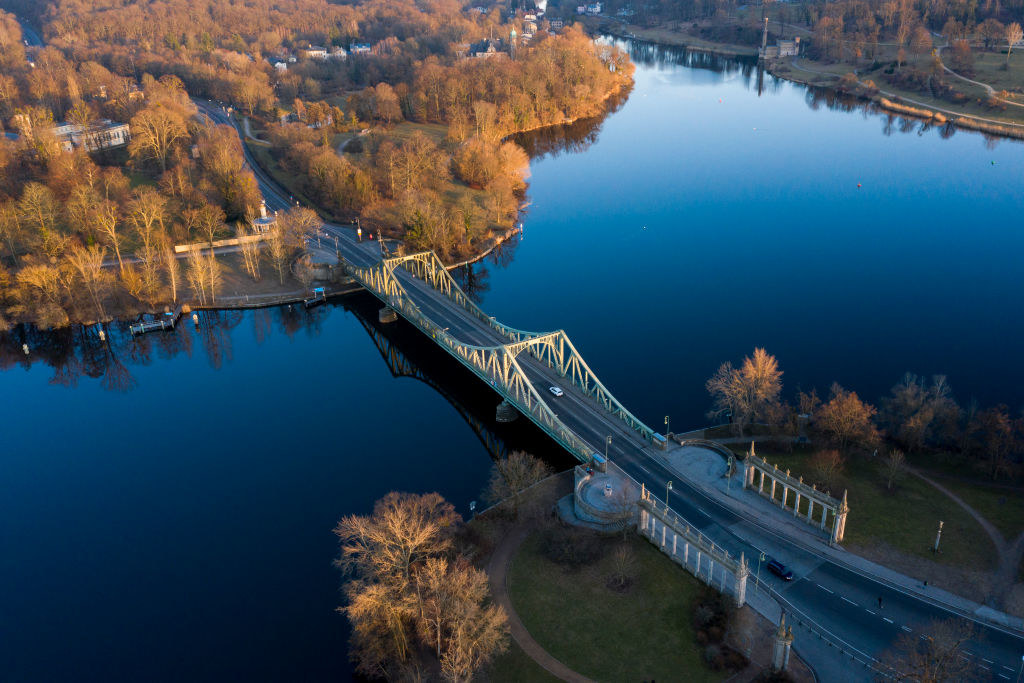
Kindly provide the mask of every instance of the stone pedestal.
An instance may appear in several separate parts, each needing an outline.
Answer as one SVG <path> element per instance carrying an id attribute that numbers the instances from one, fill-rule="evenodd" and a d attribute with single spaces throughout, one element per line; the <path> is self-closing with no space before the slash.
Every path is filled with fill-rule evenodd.
<path id="1" fill-rule="evenodd" d="M 508 423 L 514 421 L 518 416 L 518 412 L 513 405 L 506 400 L 503 400 L 496 408 L 496 421 L 500 423 Z"/>

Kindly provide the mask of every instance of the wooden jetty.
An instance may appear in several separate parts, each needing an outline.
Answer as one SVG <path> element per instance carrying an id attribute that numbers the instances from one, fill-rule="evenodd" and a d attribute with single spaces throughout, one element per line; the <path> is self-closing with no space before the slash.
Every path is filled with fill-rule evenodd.
<path id="1" fill-rule="evenodd" d="M 156 320 L 140 321 L 130 325 L 130 331 L 133 336 L 153 331 L 174 329 L 183 312 L 183 304 L 179 304 L 173 312 L 166 312 L 157 316 Z"/>
<path id="2" fill-rule="evenodd" d="M 326 292 L 324 287 L 318 287 L 313 289 L 313 296 L 304 300 L 304 307 L 308 309 L 325 303 L 327 299 Z"/>

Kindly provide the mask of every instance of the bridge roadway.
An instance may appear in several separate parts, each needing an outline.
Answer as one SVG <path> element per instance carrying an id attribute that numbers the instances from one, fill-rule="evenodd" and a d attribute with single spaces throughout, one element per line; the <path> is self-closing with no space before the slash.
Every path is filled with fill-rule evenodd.
<path id="1" fill-rule="evenodd" d="M 658 454 L 643 438 L 536 359 L 525 353 L 518 356 L 523 369 L 561 420 L 599 453 L 604 453 L 606 435 L 613 436 L 608 451 L 609 459 L 661 498 L 670 479 L 675 484 L 669 498 L 670 506 L 713 541 L 737 557 L 742 550 L 755 568 L 761 551 L 793 568 L 797 579 L 787 584 L 763 571 L 760 579 L 823 627 L 862 652 L 878 658 L 903 634 L 923 638 L 931 621 L 962 617 L 863 573 L 849 569 L 771 529 L 767 519 L 762 523 L 742 518 L 665 467 Z M 402 268 L 396 268 L 396 274 L 421 311 L 459 340 L 469 344 L 489 346 L 506 342 L 492 328 Z M 1015 680 L 1024 649 L 1022 636 L 982 623 L 975 623 L 978 633 L 967 649 L 978 677 L 999 682 Z M 354 265 L 370 266 L 380 258 L 379 242 L 366 239 L 359 243 L 352 228 L 326 224 L 319 247 L 315 238 L 309 240 L 309 249 L 325 258 L 335 257 L 334 238 L 341 256 Z M 795 642 L 797 650 L 808 654 L 822 681 L 871 680 L 870 673 L 839 658 L 805 634 Z M 253 168 L 269 209 L 282 210 L 291 205 L 286 193 L 258 167 L 246 150 L 247 161 Z M 235 124 L 219 107 L 197 101 L 199 108 L 220 123 Z M 553 384 L 563 389 L 565 395 L 556 398 L 546 391 Z M 856 525 L 856 509 L 849 522 Z M 878 610 L 878 598 L 882 598 L 883 608 Z"/>

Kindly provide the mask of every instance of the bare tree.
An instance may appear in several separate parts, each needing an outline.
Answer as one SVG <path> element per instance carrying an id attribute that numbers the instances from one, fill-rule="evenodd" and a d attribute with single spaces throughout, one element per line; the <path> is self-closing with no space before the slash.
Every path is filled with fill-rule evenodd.
<path id="1" fill-rule="evenodd" d="M 117 258 L 120 272 L 125 272 L 120 248 L 121 244 L 121 234 L 119 230 L 120 219 L 117 205 L 112 200 L 102 200 L 90 215 L 95 229 L 113 248 Z"/>
<path id="2" fill-rule="evenodd" d="M 547 463 L 523 451 L 514 451 L 505 458 L 497 460 L 492 467 L 489 481 L 484 498 L 495 504 L 505 501 L 510 505 L 514 516 L 518 517 L 522 501 L 522 494 L 527 488 L 551 475 L 553 471 Z"/>
<path id="3" fill-rule="evenodd" d="M 175 145 L 187 137 L 187 132 L 184 119 L 179 113 L 165 106 L 156 106 L 141 111 L 132 118 L 130 124 L 132 136 L 129 149 L 133 157 L 154 159 L 159 165 L 161 172 L 166 171 L 168 159 Z"/>
<path id="4" fill-rule="evenodd" d="M 1005 38 L 1008 46 L 1005 64 L 1008 66 L 1009 59 L 1013 46 L 1024 37 L 1024 33 L 1020 24 L 1016 22 L 1013 22 L 1006 27 Z"/>
<path id="5" fill-rule="evenodd" d="M 392 492 L 377 502 L 370 517 L 352 515 L 344 517 L 333 530 L 341 541 L 341 555 L 335 563 L 338 567 L 388 583 L 404 586 L 410 582 L 413 566 L 432 556 L 439 555 L 451 547 L 451 533 L 460 519 L 453 506 L 436 493 L 418 494 L 407 494 Z"/>
<path id="6" fill-rule="evenodd" d="M 975 627 L 965 619 L 950 619 L 942 621 L 932 621 L 918 633 L 905 633 L 898 637 L 891 651 L 882 655 L 882 662 L 891 668 L 891 672 L 897 681 L 916 681 L 922 683 L 950 683 L 974 679 L 976 675 L 975 662 L 964 655 L 965 648 L 975 635 Z"/>
<path id="7" fill-rule="evenodd" d="M 194 249 L 189 252 L 187 273 L 186 276 L 194 295 L 198 300 L 201 305 L 206 305 L 210 296 L 208 283 L 209 271 L 204 256 L 199 249 Z"/>
<path id="8" fill-rule="evenodd" d="M 161 240 L 160 249 L 160 255 L 162 262 L 163 269 L 166 275 L 171 291 L 171 297 L 173 302 L 177 302 L 178 298 L 178 285 L 180 278 L 180 265 L 172 243 L 168 236 L 164 235 Z"/>
<path id="9" fill-rule="evenodd" d="M 508 639 L 507 619 L 501 608 L 484 606 L 488 596 L 488 579 L 486 573 L 463 562 L 450 563 L 445 557 L 428 559 L 417 575 L 417 597 L 419 605 L 417 625 L 421 638 L 434 649 L 436 656 L 441 663 L 443 676 L 450 681 L 467 681 L 488 661 L 507 647 Z"/>
<path id="10" fill-rule="evenodd" d="M 102 266 L 106 256 L 106 249 L 95 245 L 86 248 L 76 247 L 69 254 L 67 259 L 77 275 L 79 282 L 88 293 L 92 303 L 95 308 L 98 321 L 105 321 L 107 317 L 103 303 L 111 291 L 112 277 Z"/>
<path id="11" fill-rule="evenodd" d="M 306 254 L 298 259 L 295 265 L 295 273 L 297 278 L 302 285 L 304 290 L 309 291 L 312 283 L 315 279 L 315 273 L 310 255 Z"/>
<path id="12" fill-rule="evenodd" d="M 778 370 L 777 359 L 762 348 L 756 348 L 752 357 L 746 357 L 741 368 L 734 368 L 730 362 L 723 363 L 714 376 L 707 381 L 706 386 L 713 399 L 712 416 L 730 414 L 741 436 L 744 426 L 753 420 L 766 415 L 770 407 L 777 402 L 782 386 L 781 381 L 782 371 Z"/>
<path id="13" fill-rule="evenodd" d="M 845 451 L 849 444 L 854 443 L 866 446 L 878 441 L 878 433 L 871 420 L 877 412 L 874 407 L 860 400 L 856 393 L 843 389 L 837 382 L 832 385 L 830 400 L 818 409 L 813 425 L 818 429 L 824 432 L 839 444 L 841 450 Z"/>
<path id="14" fill-rule="evenodd" d="M 239 248 L 243 258 L 243 261 L 246 271 L 255 282 L 261 280 L 260 267 L 260 261 L 261 255 L 260 244 L 252 235 L 248 235 L 243 227 L 245 223 L 241 221 L 237 224 L 236 235 L 239 241 Z"/>
<path id="15" fill-rule="evenodd" d="M 826 450 L 815 453 L 810 459 L 808 464 L 826 487 L 830 488 L 834 487 L 845 466 L 845 461 L 841 454 L 835 450 Z"/>
<path id="16" fill-rule="evenodd" d="M 887 489 L 891 490 L 896 482 L 905 474 L 906 468 L 905 457 L 902 451 L 896 449 L 891 451 L 885 462 L 885 470 L 887 481 Z"/>

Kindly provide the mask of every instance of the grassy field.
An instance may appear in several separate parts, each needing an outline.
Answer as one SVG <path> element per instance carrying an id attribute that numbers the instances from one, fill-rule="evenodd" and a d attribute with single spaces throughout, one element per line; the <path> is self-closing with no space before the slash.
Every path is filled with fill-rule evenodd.
<path id="1" fill-rule="evenodd" d="M 575 573 L 568 573 L 541 555 L 539 534 L 533 534 L 523 545 L 513 561 L 508 578 L 512 603 L 531 635 L 552 655 L 579 673 L 600 680 L 666 680 L 715 681 L 724 679 L 728 674 L 712 672 L 704 666 L 691 623 L 691 605 L 700 588 L 698 582 L 658 552 L 652 545 L 634 535 L 629 541 L 636 559 L 635 582 L 626 592 L 616 592 L 605 586 L 613 564 L 611 553 Z"/>
<path id="2" fill-rule="evenodd" d="M 980 525 L 960 506 L 926 482 L 908 475 L 898 482 L 891 491 L 887 488 L 881 460 L 858 455 L 848 457 L 844 474 L 832 493 L 841 497 L 843 488 L 848 489 L 850 510 L 843 544 L 869 546 L 883 542 L 902 552 L 952 566 L 980 569 L 994 569 L 997 561 L 995 547 Z M 810 455 L 808 451 L 783 454 L 759 450 L 758 454 L 766 457 L 769 464 L 777 464 L 781 470 L 790 469 L 792 476 L 804 476 L 805 480 L 814 481 L 814 475 L 808 463 Z M 940 555 L 931 553 L 939 520 L 944 522 Z M 743 446 L 731 446 L 735 452 L 745 452 Z M 1006 518 L 1007 524 L 1014 513 L 1007 509 Z M 781 489 L 776 496 L 781 499 Z"/>
<path id="3" fill-rule="evenodd" d="M 560 680 L 541 667 L 522 651 L 515 641 L 511 641 L 509 650 L 495 660 L 489 668 L 481 675 L 480 679 L 494 683 L 521 683 L 525 681 L 536 681 L 546 683 Z"/>

